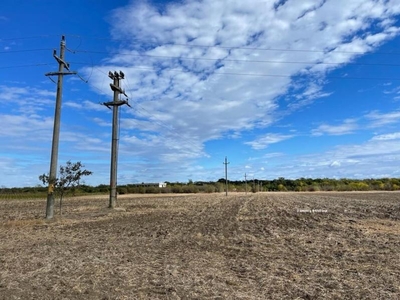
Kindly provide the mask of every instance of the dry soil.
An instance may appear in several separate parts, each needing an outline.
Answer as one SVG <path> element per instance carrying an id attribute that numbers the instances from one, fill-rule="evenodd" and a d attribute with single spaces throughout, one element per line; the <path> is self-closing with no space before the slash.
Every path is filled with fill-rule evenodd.
<path id="1" fill-rule="evenodd" d="M 53 221 L 44 221 L 45 200 L 19 201 L 0 201 L 0 299 L 394 299 L 400 299 L 400 192 L 371 192 L 367 193 L 276 193 L 240 194 L 175 195 L 151 196 L 125 195 L 118 198 L 119 210 L 107 209 L 107 196 L 66 199 L 62 219 L 58 214 Z"/>

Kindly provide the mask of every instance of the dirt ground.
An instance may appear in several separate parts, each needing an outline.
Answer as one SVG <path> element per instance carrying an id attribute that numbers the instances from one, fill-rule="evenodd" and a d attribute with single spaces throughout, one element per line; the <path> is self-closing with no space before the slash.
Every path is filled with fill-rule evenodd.
<path id="1" fill-rule="evenodd" d="M 120 208 L 114 211 L 107 209 L 107 196 L 66 199 L 62 219 L 57 215 L 55 221 L 44 221 L 45 200 L 19 201 L 0 201 L 0 299 L 393 299 L 400 299 L 400 192 L 371 192 L 367 193 L 284 193 L 232 194 L 227 197 L 223 194 L 191 195 L 157 195 L 153 196 L 125 195 L 118 198 Z"/>

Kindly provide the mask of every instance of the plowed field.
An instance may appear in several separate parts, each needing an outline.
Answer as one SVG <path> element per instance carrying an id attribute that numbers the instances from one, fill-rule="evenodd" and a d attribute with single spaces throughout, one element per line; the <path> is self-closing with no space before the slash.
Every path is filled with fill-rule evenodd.
<path id="1" fill-rule="evenodd" d="M 57 214 L 54 221 L 44 221 L 45 200 L 0 201 L 0 299 L 393 299 L 400 299 L 400 192 L 371 192 L 367 193 L 276 193 L 240 194 L 175 195 L 151 196 L 125 195 L 118 198 L 120 209 L 112 211 L 107 208 L 107 196 L 65 199 L 62 219 Z"/>

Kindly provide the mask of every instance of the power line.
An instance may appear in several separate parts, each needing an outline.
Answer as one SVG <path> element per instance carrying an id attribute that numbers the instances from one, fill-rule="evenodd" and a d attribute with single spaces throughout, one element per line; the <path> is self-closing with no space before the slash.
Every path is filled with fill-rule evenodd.
<path id="1" fill-rule="evenodd" d="M 262 47 L 250 47 L 214 45 L 206 45 L 183 43 L 168 43 L 164 44 L 154 44 L 153 47 L 168 46 L 177 46 L 193 48 L 216 48 L 232 50 L 249 50 L 268 51 L 291 52 L 328 53 L 355 54 L 365 54 L 369 52 L 353 51 L 347 51 L 335 50 L 338 48 L 331 48 L 322 50 L 308 49 L 292 49 L 284 48 Z M 0 42 L 3 41 L 21 40 L 30 39 L 39 39 L 48 38 L 60 35 L 39 35 L 37 36 L 18 37 L 10 38 L 0 38 Z M 85 36 L 74 34 L 63 34 L 65 36 L 82 39 L 107 40 L 116 40 L 110 37 L 94 36 Z M 378 51 L 373 54 L 392 55 L 400 55 L 400 51 L 389 51 L 381 52 Z M 145 40 L 143 43 L 148 44 Z"/>
<path id="2" fill-rule="evenodd" d="M 249 73 L 245 73 L 225 72 L 213 72 L 212 75 L 223 75 L 246 76 L 260 77 L 285 78 L 291 78 L 297 74 L 288 75 L 284 74 L 269 74 Z M 400 78 L 378 77 L 354 77 L 348 76 L 344 77 L 338 76 L 324 76 L 324 78 L 329 79 L 343 79 L 366 80 L 389 80 L 400 81 Z M 128 67 L 131 69 L 142 70 L 154 71 L 157 70 L 153 67 L 130 67 L 132 66 Z M 181 69 L 165 69 L 168 71 L 184 73 L 190 73 L 186 71 Z M 79 64 L 81 63 L 74 62 L 74 64 Z M 198 72 L 196 73 L 203 74 L 203 72 L 202 72 Z M 303 74 L 306 75 L 308 74 Z"/>
<path id="3" fill-rule="evenodd" d="M 37 63 L 35 64 L 26 64 L 22 65 L 6 66 L 0 66 L 0 69 L 6 69 L 19 68 L 26 67 L 30 67 L 47 66 L 52 64 L 48 63 Z"/>
<path id="4" fill-rule="evenodd" d="M 258 63 L 265 63 L 288 64 L 301 64 L 324 65 L 337 65 L 344 64 L 348 65 L 367 66 L 382 66 L 399 67 L 400 64 L 380 63 L 370 63 L 334 62 L 322 62 L 292 61 L 270 60 L 262 60 L 240 59 L 218 58 L 192 57 L 172 56 L 141 54 L 123 53 L 117 52 L 112 52 L 85 50 L 77 50 L 76 52 L 84 53 L 105 54 L 116 54 L 124 56 L 138 57 L 159 58 L 166 59 L 189 60 L 194 60 L 217 61 L 235 62 Z"/>
<path id="5" fill-rule="evenodd" d="M 7 54 L 16 53 L 29 52 L 46 51 L 50 51 L 54 49 L 52 48 L 36 48 L 34 49 L 28 49 L 14 50 L 10 50 L 0 51 L 0 54 Z"/>
<path id="6" fill-rule="evenodd" d="M 57 36 L 58 38 L 59 34 L 54 34 L 52 35 L 45 35 L 31 36 L 21 37 L 5 38 L 1 38 L 0 36 L 0 41 L 5 41 L 20 40 L 33 39 L 37 39 L 48 38 L 56 36 Z M 64 35 L 65 37 L 65 34 Z"/>
<path id="7" fill-rule="evenodd" d="M 261 77 L 284 78 L 291 78 L 297 75 L 296 73 L 291 75 L 283 74 L 271 74 L 249 73 L 223 72 L 214 72 L 209 75 L 223 75 L 242 76 Z M 367 80 L 400 81 L 400 78 L 380 77 L 368 77 L 336 76 L 324 76 L 324 78 L 329 79 L 354 80 Z M 35 67 L 49 65 L 45 63 L 41 63 L 37 64 L 32 64 L 9 66 L 0 66 L 0 69 L 6 69 L 26 67 Z M 154 71 L 157 70 L 153 67 L 139 67 L 129 66 L 130 69 Z M 180 69 L 164 69 L 171 72 L 190 73 L 190 72 Z M 70 62 L 76 65 L 86 65 L 90 63 L 84 62 Z M 91 66 L 95 68 L 103 73 L 105 73 L 98 67 Z M 204 72 L 195 72 L 198 74 L 203 74 Z M 308 75 L 307 73 L 303 75 Z"/>
<path id="8" fill-rule="evenodd" d="M 281 48 L 277 48 L 249 47 L 231 46 L 213 45 L 202 45 L 198 44 L 178 43 L 167 43 L 165 44 L 154 44 L 154 47 L 167 46 L 177 46 L 195 48 L 215 48 L 235 50 L 249 50 L 272 51 L 297 52 L 323 53 L 330 53 L 330 52 L 346 54 L 365 54 L 368 52 L 352 51 L 345 51 L 335 50 L 338 48 L 327 49 L 323 50 L 305 49 L 295 49 Z M 116 40 L 109 37 L 95 37 L 87 36 L 73 35 L 74 37 L 78 37 L 90 39 L 105 40 Z M 400 55 L 400 52 L 396 51 L 390 51 L 380 52 L 378 51 L 373 54 L 392 55 Z"/>
<path id="9" fill-rule="evenodd" d="M 224 46 L 217 45 L 213 46 L 202 45 L 180 44 L 174 43 L 172 44 L 167 44 L 165 45 L 180 46 L 194 47 L 207 48 L 215 48 L 228 49 L 235 50 L 233 49 L 248 50 L 273 51 L 296 52 L 300 52 L 323 53 L 328 53 L 335 52 L 333 53 L 354 54 L 364 54 L 367 52 L 347 51 L 339 51 L 341 50 L 336 51 L 336 48 L 332 49 L 322 50 L 300 49 L 270 48 L 250 47 L 246 47 Z M 394 52 L 374 52 L 374 54 L 387 54 L 400 55 L 400 52 L 396 52 L 392 51 Z"/>
<path id="10" fill-rule="evenodd" d="M 77 53 L 106 54 L 111 55 L 116 54 L 125 56 L 154 58 L 165 59 L 188 60 L 220 61 L 231 62 L 256 63 L 263 63 L 286 64 L 309 64 L 314 66 L 317 65 L 332 65 L 334 66 L 343 64 L 343 65 L 366 66 L 400 67 L 400 64 L 386 63 L 365 63 L 343 62 L 325 62 L 319 61 L 315 62 L 301 61 L 293 61 L 271 60 L 262 60 L 240 59 L 218 58 L 194 57 L 170 56 L 157 55 L 124 53 L 116 52 L 97 51 L 91 50 L 79 50 L 75 49 L 70 52 Z M 14 50 L 0 51 L 0 54 L 20 53 L 29 52 L 44 51 L 48 51 L 52 48 L 38 48 L 36 49 Z M 300 50 L 303 52 L 319 52 L 312 50 Z M 335 51 L 335 53 L 358 53 L 356 52 L 345 52 Z M 8 66 L 6 67 L 0 67 L 1 68 L 12 68 L 12 66 Z M 283 51 L 286 49 L 274 49 L 277 50 Z M 289 49 L 291 51 L 301 51 L 297 50 Z M 245 48 L 248 49 L 259 49 L 257 48 Z M 83 40 L 80 41 L 78 49 Z"/>
<path id="11" fill-rule="evenodd" d="M 176 46 L 196 48 L 215 48 L 235 50 L 235 49 L 242 50 L 249 50 L 272 51 L 297 52 L 323 53 L 331 53 L 329 52 L 348 54 L 366 54 L 366 52 L 354 51 L 345 51 L 335 50 L 338 48 L 327 49 L 323 50 L 305 49 L 290 49 L 286 48 L 256 47 L 246 47 L 234 46 L 212 45 L 189 44 L 187 43 L 169 43 L 165 44 L 154 44 L 154 47 L 167 46 Z M 110 37 L 90 36 L 72 35 L 70 36 L 89 39 L 104 40 L 116 40 Z M 379 52 L 374 52 L 374 54 L 391 55 L 400 55 L 400 52 L 396 51 L 389 51 L 381 52 L 377 51 Z M 138 39 L 137 42 L 141 42 Z"/>

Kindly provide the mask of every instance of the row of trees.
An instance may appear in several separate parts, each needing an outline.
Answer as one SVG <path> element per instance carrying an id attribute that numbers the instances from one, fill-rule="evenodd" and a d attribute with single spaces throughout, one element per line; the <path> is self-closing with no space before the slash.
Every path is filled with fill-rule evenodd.
<path id="1" fill-rule="evenodd" d="M 271 180 L 260 180 L 256 179 L 248 182 L 252 191 L 298 191 L 296 192 L 305 191 L 358 191 L 381 190 L 387 190 L 389 191 L 400 190 L 400 178 L 363 179 L 362 180 L 356 179 L 338 179 L 322 178 L 324 179 L 301 178 L 293 180 L 282 178 Z M 233 181 L 229 183 L 235 187 L 243 188 L 243 181 Z M 221 178 L 219 182 L 224 181 Z"/>
<path id="2" fill-rule="evenodd" d="M 384 190 L 391 191 L 400 190 L 400 178 L 362 179 L 332 179 L 326 178 L 322 179 L 302 178 L 293 180 L 282 178 L 271 180 L 264 180 L 256 179 L 248 181 L 230 181 L 227 189 L 231 192 L 246 192 L 285 191 L 306 191 L 310 192 L 317 191 L 357 191 Z M 186 183 L 174 182 L 167 182 L 167 187 L 161 188 L 154 186 L 147 186 L 139 184 L 118 185 L 118 194 L 139 193 L 212 193 L 225 191 L 225 179 L 222 178 L 215 182 L 211 181 L 207 182 L 196 182 L 190 181 Z M 73 194 L 104 194 L 109 192 L 109 185 L 102 184 L 97 186 L 92 186 L 79 183 L 82 176 L 90 176 L 91 172 L 87 170 L 82 170 L 82 164 L 67 164 L 60 173 L 61 174 L 56 184 L 60 194 L 63 195 L 67 192 L 73 192 Z M 10 195 L 14 194 L 23 195 L 45 195 L 48 189 L 44 186 L 39 185 L 34 187 L 14 188 L 0 188 L 0 195 Z M 43 174 L 39 179 L 46 185 L 48 181 L 47 175 Z"/>
<path id="3" fill-rule="evenodd" d="M 256 179 L 249 181 L 230 181 L 228 184 L 228 190 L 231 192 L 253 192 L 280 191 L 312 192 L 315 191 L 356 191 L 385 190 L 389 191 L 400 190 L 400 178 L 366 179 L 361 180 L 355 179 L 332 179 L 326 178 L 322 179 L 302 178 L 293 180 L 282 178 L 271 180 L 264 180 Z M 215 182 L 195 182 L 181 183 L 177 182 L 175 183 L 167 182 L 167 188 L 162 188 L 141 186 L 136 184 L 119 186 L 118 190 L 120 194 L 135 193 L 205 193 L 224 192 L 226 187 L 225 183 L 225 179 L 222 178 Z"/>

